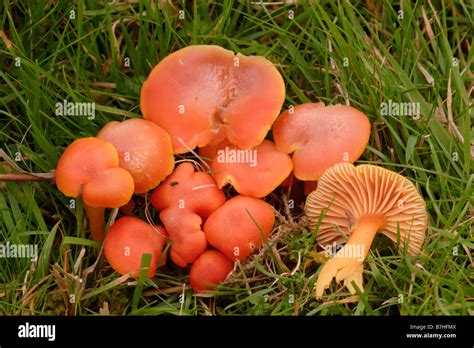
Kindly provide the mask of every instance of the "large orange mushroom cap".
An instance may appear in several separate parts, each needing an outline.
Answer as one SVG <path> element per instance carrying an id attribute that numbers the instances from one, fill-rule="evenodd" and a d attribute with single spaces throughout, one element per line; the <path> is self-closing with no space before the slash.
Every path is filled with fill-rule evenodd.
<path id="1" fill-rule="evenodd" d="M 173 173 L 154 190 L 151 199 L 152 204 L 160 213 L 160 218 L 168 232 L 172 243 L 170 255 L 174 263 L 182 267 L 192 262 L 205 250 L 207 243 L 205 236 L 201 229 L 202 219 L 207 217 L 215 210 L 224 204 L 226 199 L 224 193 L 218 188 L 214 179 L 209 175 L 203 172 L 196 171 L 191 163 L 185 162 L 176 167 Z"/>
<path id="2" fill-rule="evenodd" d="M 147 275 L 148 277 L 152 277 L 156 272 L 157 265 L 161 261 L 161 265 L 165 263 L 165 256 L 162 251 L 167 239 L 167 232 L 162 226 L 153 226 L 139 219 L 132 217 L 123 217 L 115 222 L 108 230 L 104 242 L 104 253 L 109 263 L 114 270 L 123 275 L 129 273 L 133 277 L 138 277 L 140 273 L 142 258 L 143 254 L 151 254 L 151 261 Z"/>
<path id="3" fill-rule="evenodd" d="M 214 142 L 218 142 L 226 138 L 232 143 L 242 148 L 252 148 L 261 143 L 277 117 L 285 98 L 285 86 L 281 76 L 272 63 L 263 57 L 236 55 L 232 52 L 218 46 L 206 45 L 196 45 L 184 48 L 171 54 L 162 60 L 153 70 L 143 85 L 140 98 L 141 110 L 145 118 L 156 123 L 170 133 L 175 153 L 184 153 L 197 146 L 202 147 Z"/>
<path id="4" fill-rule="evenodd" d="M 370 133 L 370 123 L 366 115 L 352 107 L 343 105 L 326 106 L 322 103 L 309 103 L 299 105 L 282 113 L 275 124 L 273 131 L 274 140 L 277 148 L 281 151 L 293 154 L 294 175 L 301 180 L 318 180 L 325 170 L 338 163 L 343 162 L 353 163 L 359 158 L 368 144 Z"/>
<path id="5" fill-rule="evenodd" d="M 206 290 L 213 290 L 215 286 L 225 280 L 233 268 L 233 261 L 228 258 L 220 252 L 215 250 L 205 250 L 196 260 L 193 264 L 190 271 L 190 282 L 192 287 L 195 292 L 200 292 Z"/>
<path id="6" fill-rule="evenodd" d="M 327 170 L 320 179 L 316 190 L 308 196 L 305 208 L 312 230 L 318 227 L 317 242 L 325 248 L 331 247 L 330 243 L 341 243 L 348 239 L 344 247 L 331 259 L 326 263 L 321 271 L 316 284 L 316 295 L 320 298 L 334 276 L 338 282 L 342 280 L 351 293 L 355 293 L 352 281 L 363 291 L 362 280 L 363 262 L 367 255 L 374 237 L 379 232 L 387 236 L 395 243 L 399 245 L 400 251 L 405 251 L 410 255 L 418 254 L 424 241 L 428 220 L 425 202 L 411 182 L 399 174 L 377 166 L 369 165 L 355 166 L 349 163 L 340 163 Z M 323 220 L 319 221 L 323 213 Z"/>
<path id="7" fill-rule="evenodd" d="M 218 150 L 211 166 L 214 177 L 220 189 L 227 184 L 231 184 L 239 194 L 260 198 L 265 197 L 278 187 L 290 174 L 292 170 L 292 162 L 289 155 L 276 149 L 273 143 L 269 140 L 265 140 L 254 149 L 248 150 L 244 150 L 234 146 L 226 146 Z"/>
<path id="8" fill-rule="evenodd" d="M 133 193 L 134 187 L 133 178 L 126 170 L 119 167 L 119 159 L 117 151 L 114 146 L 107 142 L 96 138 L 89 137 L 76 140 L 68 146 L 60 158 L 57 165 L 56 172 L 56 183 L 59 190 L 68 197 L 78 197 L 82 194 L 84 202 L 91 207 L 100 207 L 117 208 L 127 203 L 130 199 Z"/>
<path id="9" fill-rule="evenodd" d="M 112 144 L 118 150 L 120 162 L 120 166 L 128 171 L 132 176 L 134 180 L 134 193 L 143 193 L 154 188 L 171 173 L 174 167 L 174 159 L 171 141 L 168 133 L 154 123 L 143 119 L 131 119 L 121 122 L 113 121 L 104 126 L 96 137 Z"/>
<path id="10" fill-rule="evenodd" d="M 229 200 L 221 207 L 209 216 L 204 225 L 204 230 L 208 243 L 220 251 L 229 258 L 235 260 L 243 260 L 251 253 L 262 245 L 265 237 L 269 235 L 275 222 L 274 208 L 262 200 L 257 198 L 239 195 Z"/>

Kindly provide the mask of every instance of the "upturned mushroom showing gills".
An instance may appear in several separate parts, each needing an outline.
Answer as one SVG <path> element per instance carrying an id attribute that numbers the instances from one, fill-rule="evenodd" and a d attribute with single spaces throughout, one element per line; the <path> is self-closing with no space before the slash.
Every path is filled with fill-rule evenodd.
<path id="1" fill-rule="evenodd" d="M 311 229 L 315 229 L 322 213 L 324 214 L 317 233 L 317 242 L 326 249 L 331 247 L 331 243 L 342 243 L 348 238 L 345 246 L 323 265 L 315 285 L 316 297 L 320 298 L 335 276 L 337 282 L 343 281 L 350 293 L 355 294 L 356 290 L 352 282 L 363 292 L 363 263 L 368 253 L 375 235 L 380 232 L 399 245 L 399 251 L 412 255 L 418 254 L 423 244 L 428 221 L 425 203 L 415 187 L 410 181 L 399 174 L 377 166 L 369 165 L 354 166 L 348 163 L 340 163 L 327 170 L 319 180 L 317 189 L 307 197 L 305 212 L 309 219 Z"/>
<path id="2" fill-rule="evenodd" d="M 205 290 L 210 290 L 214 289 L 216 285 L 224 281 L 231 271 L 232 271 L 234 262 L 225 256 L 221 252 L 214 250 L 206 250 L 196 259 L 191 268 L 190 273 L 190 282 L 192 287 L 195 292 L 199 292 Z"/>
<path id="3" fill-rule="evenodd" d="M 322 103 L 309 103 L 299 105 L 284 112 L 280 116 L 274 126 L 273 133 L 275 144 L 279 150 L 293 155 L 293 172 L 297 179 L 306 181 L 318 180 L 326 169 L 337 163 L 344 162 L 352 163 L 357 160 L 367 146 L 370 134 L 370 124 L 368 118 L 363 113 L 352 107 L 343 105 L 326 106 Z"/>
<path id="4" fill-rule="evenodd" d="M 160 218 L 166 229 L 172 242 L 170 256 L 174 263 L 181 267 L 185 267 L 188 263 L 192 263 L 206 248 L 207 244 L 206 237 L 201 228 L 202 218 L 206 218 L 214 211 L 224 204 L 226 198 L 224 194 L 217 186 L 214 179 L 209 175 L 203 172 L 196 171 L 191 163 L 186 162 L 179 165 L 170 176 L 157 187 L 153 193 L 151 199 L 152 204 L 160 213 Z"/>
<path id="5" fill-rule="evenodd" d="M 75 198 L 82 197 L 90 224 L 90 229 L 94 240 L 99 242 L 103 241 L 104 225 L 103 218 L 104 208 L 117 208 L 127 203 L 132 196 L 134 189 L 133 179 L 129 172 L 119 166 L 119 154 L 113 145 L 103 140 L 90 137 L 76 140 L 68 146 L 58 161 L 56 172 L 56 183 L 58 188 L 64 195 Z"/>
<path id="6" fill-rule="evenodd" d="M 209 244 L 219 250 L 227 257 L 233 260 L 242 260 L 262 245 L 265 237 L 271 233 L 275 221 L 274 208 L 260 199 L 240 195 L 232 198 L 210 215 L 204 225 L 204 231 Z"/>
<path id="7" fill-rule="evenodd" d="M 123 217 L 116 221 L 108 230 L 104 242 L 104 253 L 107 260 L 113 269 L 122 275 L 129 273 L 131 277 L 139 277 L 142 264 L 142 258 L 144 254 L 151 254 L 151 262 L 147 274 L 149 278 L 155 274 L 157 266 L 160 266 L 166 262 L 165 254 L 163 256 L 163 248 L 167 239 L 167 232 L 162 226 L 153 226 L 137 218 L 131 217 Z"/>
<path id="8" fill-rule="evenodd" d="M 134 180 L 134 193 L 144 193 L 154 188 L 171 173 L 174 167 L 174 159 L 172 146 L 170 137 L 164 130 L 152 122 L 141 119 L 130 119 L 122 122 L 112 121 L 105 125 L 98 134 L 97 138 L 104 140 L 112 144 L 119 151 L 120 166 L 128 171 L 132 176 Z"/>
<path id="9" fill-rule="evenodd" d="M 228 146 L 218 149 L 211 166 L 214 177 L 219 187 L 222 188 L 227 184 L 231 184 L 239 194 L 260 198 L 265 197 L 278 187 L 289 175 L 292 170 L 292 162 L 289 155 L 276 149 L 273 143 L 269 140 L 265 140 L 254 149 L 247 150 L 241 149 L 235 146 Z"/>
<path id="10" fill-rule="evenodd" d="M 141 111 L 145 118 L 156 123 L 170 134 L 175 153 L 179 154 L 188 152 L 192 148 L 205 146 L 212 142 L 216 143 L 226 138 L 233 144 L 246 149 L 250 149 L 261 143 L 280 112 L 285 96 L 285 87 L 282 77 L 270 61 L 263 57 L 236 55 L 231 51 L 212 45 L 196 45 L 184 48 L 171 54 L 162 60 L 152 71 L 143 85 L 140 98 Z"/>

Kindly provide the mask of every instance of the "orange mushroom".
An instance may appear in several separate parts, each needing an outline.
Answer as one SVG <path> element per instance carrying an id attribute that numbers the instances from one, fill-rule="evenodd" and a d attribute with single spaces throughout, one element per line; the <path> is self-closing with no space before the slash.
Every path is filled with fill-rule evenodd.
<path id="1" fill-rule="evenodd" d="M 164 130 L 152 122 L 141 119 L 130 119 L 122 122 L 113 121 L 104 126 L 97 135 L 97 138 L 104 140 L 115 146 L 119 153 L 120 162 L 120 166 L 128 171 L 134 179 L 135 193 L 144 193 L 154 188 L 172 172 L 174 167 L 174 159 L 172 146 L 170 137 Z"/>
<path id="2" fill-rule="evenodd" d="M 192 263 L 206 248 L 207 244 L 206 238 L 201 228 L 202 218 L 206 218 L 215 210 L 224 204 L 226 199 L 224 194 L 217 186 L 214 179 L 209 175 L 203 172 L 195 171 L 192 163 L 186 162 L 179 165 L 169 177 L 158 186 L 153 193 L 151 199 L 152 204 L 160 213 L 160 218 L 169 234 L 172 243 L 170 255 L 174 263 L 181 267 L 185 267 L 188 263 Z"/>
<path id="3" fill-rule="evenodd" d="M 344 162 L 352 163 L 358 159 L 368 144 L 370 133 L 370 124 L 368 118 L 363 113 L 352 107 L 343 105 L 326 106 L 322 103 L 308 103 L 297 106 L 282 113 L 274 125 L 273 134 L 276 147 L 281 151 L 288 153 L 293 153 L 293 159 L 294 174 L 298 179 L 307 181 L 312 180 L 318 180 L 326 169 L 337 163 Z"/>
<path id="4" fill-rule="evenodd" d="M 274 211 L 273 207 L 260 199 L 239 195 L 229 200 L 209 216 L 204 225 L 204 230 L 208 243 L 220 251 L 227 257 L 233 260 L 243 260 L 251 253 L 262 245 L 265 237 L 269 235 L 272 230 L 275 219 Z"/>
<path id="5" fill-rule="evenodd" d="M 246 149 L 251 149 L 262 142 L 279 113 L 285 98 L 285 86 L 281 76 L 272 63 L 263 57 L 236 55 L 232 52 L 218 46 L 206 45 L 196 45 L 184 48 L 171 54 L 162 60 L 153 70 L 143 85 L 140 98 L 140 105 L 144 118 L 154 122 L 170 134 L 175 153 L 185 153 L 197 146 L 202 147 L 212 143 L 217 143 L 226 138 L 233 144 Z"/>
<path id="6" fill-rule="evenodd" d="M 289 175 L 292 170 L 292 162 L 290 156 L 285 153 L 278 151 L 270 140 L 265 140 L 254 149 L 248 150 L 240 149 L 235 146 L 226 146 L 218 150 L 211 166 L 214 177 L 217 183 L 220 188 L 230 183 L 239 194 L 260 198 L 265 197 L 278 187 Z"/>
<path id="7" fill-rule="evenodd" d="M 190 280 L 191 286 L 195 292 L 200 292 L 206 290 L 213 290 L 215 286 L 224 281 L 233 269 L 233 261 L 228 258 L 220 252 L 215 250 L 206 250 L 196 259 L 191 268 L 190 273 Z"/>
<path id="8" fill-rule="evenodd" d="M 332 248 L 331 243 L 341 243 L 348 239 L 344 247 L 337 252 L 322 268 L 315 286 L 316 295 L 319 299 L 335 277 L 337 282 L 344 281 L 344 284 L 352 294 L 357 293 L 352 282 L 363 292 L 363 262 L 367 256 L 374 237 L 379 232 L 387 236 L 395 243 L 399 244 L 399 251 L 406 250 L 409 255 L 418 255 L 423 243 L 428 221 L 425 203 L 414 185 L 404 177 L 381 167 L 370 165 L 360 165 L 356 167 L 348 163 L 340 163 L 327 170 L 319 180 L 317 189 L 308 196 L 305 208 L 311 229 L 317 228 L 322 213 L 325 213 L 317 232 L 317 242 L 325 248 Z"/>
<path id="9" fill-rule="evenodd" d="M 116 221 L 108 230 L 104 242 L 104 253 L 106 258 L 113 269 L 122 275 L 129 273 L 131 277 L 139 277 L 140 273 L 142 258 L 143 254 L 151 254 L 151 262 L 147 274 L 149 278 L 155 274 L 158 263 L 162 265 L 166 262 L 166 258 L 162 251 L 167 239 L 167 232 L 162 226 L 153 226 L 139 219 L 132 217 L 123 217 Z"/>
<path id="10" fill-rule="evenodd" d="M 94 240 L 99 242 L 103 240 L 104 227 L 103 220 L 104 208 L 117 208 L 127 203 L 130 199 L 134 190 L 133 178 L 128 171 L 119 167 L 119 154 L 112 144 L 96 138 L 89 137 L 76 140 L 68 146 L 58 161 L 56 172 L 56 183 L 59 190 L 68 197 L 82 197 L 85 205 L 85 210 L 89 219 L 91 232 Z"/>

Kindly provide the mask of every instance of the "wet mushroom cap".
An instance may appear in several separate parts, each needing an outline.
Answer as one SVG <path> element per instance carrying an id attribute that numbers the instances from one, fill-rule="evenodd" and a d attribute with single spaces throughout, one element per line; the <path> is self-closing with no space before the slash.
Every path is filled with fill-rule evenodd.
<path id="1" fill-rule="evenodd" d="M 218 142 L 226 138 L 232 143 L 242 148 L 251 148 L 262 142 L 279 113 L 285 97 L 285 86 L 281 76 L 272 63 L 262 57 L 236 55 L 231 51 L 212 45 L 196 45 L 186 47 L 167 56 L 154 68 L 143 85 L 140 98 L 140 105 L 144 118 L 154 122 L 170 134 L 175 153 L 185 153 L 197 146 L 202 147 L 214 142 Z"/>
<path id="2" fill-rule="evenodd" d="M 213 177 L 206 173 L 195 170 L 193 165 L 187 161 L 177 166 L 171 175 L 156 188 L 153 193 L 151 199 L 152 205 L 159 211 L 170 208 L 176 208 L 186 210 L 194 213 L 202 217 L 208 216 L 225 202 L 226 198 L 223 192 L 218 187 Z"/>
<path id="3" fill-rule="evenodd" d="M 117 208 L 127 203 L 130 199 L 134 190 L 134 185 L 132 176 L 126 170 L 119 167 L 119 158 L 118 153 L 114 146 L 106 141 L 90 137 L 76 140 L 66 148 L 59 160 L 56 169 L 56 183 L 59 190 L 68 197 L 79 197 L 81 194 L 85 204 L 91 207 L 100 207 Z"/>
<path id="4" fill-rule="evenodd" d="M 143 254 L 151 254 L 151 260 L 147 276 L 151 277 L 155 274 L 158 263 L 164 264 L 165 260 L 165 255 L 163 255 L 163 248 L 167 239 L 167 232 L 162 226 L 153 226 L 139 219 L 132 217 L 123 217 L 116 221 L 108 230 L 104 242 L 104 253 L 109 263 L 113 269 L 122 275 L 126 274 L 130 272 L 132 277 L 138 277 L 140 273 L 142 258 Z"/>
<path id="5" fill-rule="evenodd" d="M 274 211 L 273 207 L 260 199 L 240 195 L 232 198 L 210 215 L 206 221 L 203 229 L 207 239 L 208 243 L 220 251 L 227 257 L 233 260 L 242 260 L 262 245 L 265 237 L 271 233 L 275 219 Z"/>
<path id="6" fill-rule="evenodd" d="M 373 219 L 374 223 L 379 224 L 378 231 L 385 235 L 397 244 L 399 229 L 400 251 L 401 253 L 407 245 L 407 254 L 412 255 L 418 254 L 424 241 L 428 220 L 425 203 L 415 187 L 410 181 L 399 174 L 378 166 L 368 165 L 355 166 L 348 163 L 341 163 L 327 170 L 318 182 L 317 189 L 309 195 L 306 202 L 305 211 L 309 218 L 311 230 L 316 228 L 321 213 L 326 212 L 317 232 L 317 240 L 320 245 L 328 245 L 334 242 L 341 243 L 345 241 L 345 237 L 341 233 L 349 237 L 353 230 L 362 219 Z"/>
<path id="7" fill-rule="evenodd" d="M 170 137 L 167 132 L 152 122 L 140 119 L 130 119 L 122 122 L 113 121 L 108 123 L 98 133 L 97 138 L 104 140 L 112 144 L 119 151 L 120 167 L 125 169 L 133 176 L 135 188 L 134 193 L 144 193 L 154 188 L 172 172 L 174 167 L 174 161 L 173 150 Z"/>
<path id="8" fill-rule="evenodd" d="M 367 116 L 353 107 L 342 105 L 326 106 L 322 103 L 309 103 L 299 105 L 282 113 L 275 124 L 273 130 L 273 134 L 276 147 L 281 151 L 293 154 L 294 175 L 301 180 L 318 180 L 326 169 L 337 163 L 344 162 L 352 163 L 358 159 L 368 144 L 370 133 L 370 124 Z"/>
<path id="9" fill-rule="evenodd" d="M 196 292 L 207 290 L 213 290 L 215 286 L 225 280 L 231 271 L 232 271 L 234 262 L 218 251 L 214 250 L 205 250 L 193 264 L 190 271 L 190 282 L 193 289 Z"/>
<path id="10" fill-rule="evenodd" d="M 273 143 L 269 140 L 265 140 L 254 149 L 248 150 L 244 150 L 234 146 L 226 146 L 218 150 L 211 166 L 214 177 L 219 187 L 222 188 L 227 184 L 231 184 L 239 194 L 260 198 L 265 197 L 277 188 L 290 174 L 292 170 L 292 162 L 289 155 L 276 149 Z"/>

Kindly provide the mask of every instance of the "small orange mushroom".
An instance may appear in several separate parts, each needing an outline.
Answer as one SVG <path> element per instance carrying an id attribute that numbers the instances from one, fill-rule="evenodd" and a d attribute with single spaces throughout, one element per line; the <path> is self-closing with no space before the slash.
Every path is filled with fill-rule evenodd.
<path id="1" fill-rule="evenodd" d="M 161 267 L 166 261 L 166 258 L 162 251 L 167 239 L 167 232 L 162 226 L 153 226 L 137 218 L 131 217 L 123 217 L 116 221 L 108 230 L 104 242 L 104 253 L 106 258 L 113 269 L 122 275 L 129 273 L 131 277 L 139 277 L 140 273 L 142 258 L 143 254 L 151 254 L 151 261 L 147 275 L 150 279 L 155 273 L 159 262 Z"/>
<path id="2" fill-rule="evenodd" d="M 218 150 L 211 166 L 214 177 L 217 183 L 220 188 L 230 183 L 239 194 L 260 198 L 265 197 L 278 187 L 289 175 L 292 170 L 292 162 L 290 156 L 276 149 L 273 143 L 269 140 L 265 140 L 254 149 L 248 150 L 240 149 L 235 146 L 226 146 Z"/>
<path id="3" fill-rule="evenodd" d="M 368 144 L 370 133 L 370 124 L 367 116 L 353 107 L 342 105 L 326 106 L 322 103 L 309 103 L 299 105 L 282 113 L 274 125 L 273 134 L 276 147 L 281 151 L 288 153 L 293 153 L 293 159 L 294 174 L 298 179 L 307 181 L 318 180 L 326 169 L 337 163 L 344 162 L 352 163 L 358 159 Z"/>
<path id="4" fill-rule="evenodd" d="M 226 138 L 233 144 L 246 149 L 251 149 L 262 142 L 279 113 L 285 98 L 285 86 L 281 76 L 272 63 L 263 57 L 236 55 L 232 52 L 218 46 L 206 45 L 195 45 L 186 47 L 167 56 L 155 67 L 143 85 L 140 98 L 140 105 L 144 118 L 154 122 L 170 134 L 175 153 L 185 153 L 197 146 L 202 147 L 212 143 L 217 143 Z"/>
<path id="5" fill-rule="evenodd" d="M 344 247 L 337 252 L 322 268 L 315 286 L 316 297 L 320 298 L 335 276 L 337 282 L 344 281 L 344 284 L 352 294 L 357 293 L 352 282 L 363 292 L 363 263 L 366 258 L 375 235 L 380 232 L 388 237 L 395 243 L 399 243 L 400 251 L 406 250 L 409 255 L 418 255 L 423 243 L 428 222 L 425 203 L 414 185 L 404 177 L 381 167 L 370 165 L 355 166 L 348 163 L 340 163 L 327 170 L 319 180 L 317 189 L 308 196 L 305 208 L 311 229 L 319 228 L 317 232 L 317 242 L 325 248 L 331 248 L 330 243 L 341 243 L 348 239 Z M 321 214 L 324 214 L 322 221 L 319 221 Z"/>
<path id="6" fill-rule="evenodd" d="M 207 218 L 211 213 L 224 204 L 226 199 L 224 194 L 217 186 L 214 179 L 209 175 L 203 172 L 195 171 L 192 163 L 186 162 L 179 165 L 170 176 L 157 187 L 153 193 L 151 199 L 152 204 L 160 213 L 160 218 L 169 234 L 172 243 L 170 255 L 174 263 L 181 267 L 185 267 L 188 263 L 192 263 L 206 248 L 207 244 L 206 238 L 201 228 L 202 218 Z"/>
<path id="7" fill-rule="evenodd" d="M 257 198 L 239 195 L 229 200 L 209 216 L 204 225 L 204 230 L 208 243 L 223 253 L 224 255 L 233 260 L 242 260 L 262 245 L 265 237 L 269 235 L 272 230 L 275 219 L 274 208 L 262 200 Z"/>
<path id="8" fill-rule="evenodd" d="M 134 180 L 134 193 L 144 193 L 154 188 L 172 172 L 174 167 L 174 159 L 172 146 L 170 137 L 165 131 L 154 123 L 143 119 L 131 119 L 121 122 L 113 121 L 104 126 L 96 137 L 112 144 L 119 151 L 120 166 L 128 171 L 132 176 Z"/>
<path id="9" fill-rule="evenodd" d="M 68 197 L 82 197 L 86 207 L 86 213 L 89 219 L 91 232 L 94 240 L 101 242 L 103 238 L 103 218 L 104 208 L 117 208 L 127 203 L 130 199 L 134 190 L 134 184 L 133 179 L 129 172 L 119 167 L 119 159 L 118 152 L 112 144 L 96 138 L 89 137 L 76 140 L 68 146 L 58 161 L 56 172 L 56 183 L 59 190 Z"/>
<path id="10" fill-rule="evenodd" d="M 234 262 L 218 251 L 214 250 L 206 250 L 196 259 L 191 268 L 190 273 L 190 280 L 191 286 L 195 292 L 200 292 L 206 290 L 212 290 L 220 283 L 226 279 L 229 274 L 233 269 Z"/>

